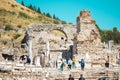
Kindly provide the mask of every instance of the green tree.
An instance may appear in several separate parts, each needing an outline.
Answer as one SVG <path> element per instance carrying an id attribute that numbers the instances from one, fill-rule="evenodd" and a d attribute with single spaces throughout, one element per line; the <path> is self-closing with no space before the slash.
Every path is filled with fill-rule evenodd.
<path id="1" fill-rule="evenodd" d="M 31 3 L 28 7 L 29 9 L 34 10 L 33 6 L 32 5 Z"/>
<path id="2" fill-rule="evenodd" d="M 107 39 L 105 35 L 104 31 L 101 30 L 97 24 L 94 26 L 96 26 L 99 32 L 101 37 L 101 41 L 103 42 L 107 42 Z"/>
<path id="3" fill-rule="evenodd" d="M 50 18 L 52 18 L 50 14 L 48 13 L 45 15 Z"/>
<path id="4" fill-rule="evenodd" d="M 53 19 L 56 19 L 55 13 L 53 16 Z"/>
<path id="5" fill-rule="evenodd" d="M 37 12 L 36 5 L 35 7 L 34 5 L 33 10 Z"/>
<path id="6" fill-rule="evenodd" d="M 21 4 L 24 6 L 25 6 L 24 3 L 24 1 L 22 0 Z"/>
<path id="7" fill-rule="evenodd" d="M 113 40 L 113 34 L 111 30 L 110 29 L 107 33 L 107 41 L 112 40 Z"/>
<path id="8" fill-rule="evenodd" d="M 41 11 L 39 7 L 38 6 L 37 12 L 41 14 Z"/>
<path id="9" fill-rule="evenodd" d="M 113 32 L 118 32 L 117 27 L 114 27 L 113 30 Z"/>
<path id="10" fill-rule="evenodd" d="M 46 13 L 45 12 L 41 13 L 46 16 Z"/>
<path id="11" fill-rule="evenodd" d="M 112 34 L 115 45 L 116 44 L 120 43 L 119 42 L 119 35 L 120 37 L 119 32 L 117 29 L 117 27 L 114 27 L 112 31 L 113 31 Z"/>

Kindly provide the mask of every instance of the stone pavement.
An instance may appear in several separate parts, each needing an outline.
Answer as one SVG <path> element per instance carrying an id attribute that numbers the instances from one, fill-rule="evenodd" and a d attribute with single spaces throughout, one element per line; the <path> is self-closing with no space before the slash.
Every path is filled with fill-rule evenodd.
<path id="1" fill-rule="evenodd" d="M 13 70 L 10 72 L 0 72 L 0 78 L 3 78 L 3 80 L 45 80 L 46 77 L 47 79 L 48 80 L 68 80 L 69 74 L 70 74 L 76 79 L 74 80 L 78 80 L 78 79 L 80 75 L 80 74 L 84 74 L 83 75 L 86 79 L 87 80 L 98 80 L 98 78 L 102 77 L 109 77 L 109 80 L 117 80 L 118 76 L 118 67 L 113 67 L 115 68 L 108 69 L 108 76 L 106 74 L 106 70 L 103 68 L 99 69 L 95 68 L 91 69 L 85 69 L 83 72 L 80 67 L 74 68 L 73 68 L 70 70 L 69 71 L 66 67 L 64 70 L 65 71 L 60 71 L 60 69 L 58 68 L 43 68 L 35 67 L 37 68 L 31 67 L 26 67 L 26 69 L 24 70 Z"/>

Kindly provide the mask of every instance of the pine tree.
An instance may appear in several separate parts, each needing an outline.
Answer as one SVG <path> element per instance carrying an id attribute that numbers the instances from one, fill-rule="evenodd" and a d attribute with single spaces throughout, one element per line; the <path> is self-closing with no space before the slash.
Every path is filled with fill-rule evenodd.
<path id="1" fill-rule="evenodd" d="M 36 5 L 35 7 L 34 5 L 33 10 L 37 12 Z"/>
<path id="2" fill-rule="evenodd" d="M 46 16 L 52 18 L 50 14 L 48 13 L 47 12 Z"/>
<path id="3" fill-rule="evenodd" d="M 33 6 L 32 5 L 31 3 L 28 7 L 29 9 L 34 10 Z"/>
<path id="4" fill-rule="evenodd" d="M 45 11 L 44 13 L 43 11 L 43 15 L 46 15 Z"/>
<path id="5" fill-rule="evenodd" d="M 41 14 L 41 11 L 39 7 L 38 8 L 37 12 Z"/>
<path id="6" fill-rule="evenodd" d="M 21 4 L 24 6 L 24 1 L 22 0 Z"/>
<path id="7" fill-rule="evenodd" d="M 53 19 L 56 19 L 55 13 L 53 16 Z"/>

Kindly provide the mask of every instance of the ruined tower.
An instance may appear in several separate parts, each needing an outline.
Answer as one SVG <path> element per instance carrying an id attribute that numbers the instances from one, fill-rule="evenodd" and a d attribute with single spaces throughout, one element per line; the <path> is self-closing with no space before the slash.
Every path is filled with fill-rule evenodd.
<path id="1" fill-rule="evenodd" d="M 98 30 L 96 26 L 94 25 L 96 25 L 96 21 L 92 19 L 91 14 L 90 16 L 90 11 L 86 10 L 82 10 L 77 18 L 76 23 L 77 21 L 77 34 L 74 41 L 76 41 L 74 43 L 74 47 L 76 47 L 75 53 L 87 53 L 85 52 L 90 53 L 91 53 L 92 49 L 91 51 L 91 47 L 99 46 L 101 42 L 101 38 Z"/>

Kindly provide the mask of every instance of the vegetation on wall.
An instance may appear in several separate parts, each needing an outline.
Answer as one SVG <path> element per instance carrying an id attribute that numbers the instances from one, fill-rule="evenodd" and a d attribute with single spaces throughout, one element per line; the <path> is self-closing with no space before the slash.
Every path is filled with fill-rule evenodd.
<path id="1" fill-rule="evenodd" d="M 114 40 L 115 45 L 116 44 L 120 44 L 120 33 L 117 28 L 118 27 L 113 27 L 113 29 L 111 30 L 101 30 L 97 24 L 96 25 L 96 26 L 98 29 L 99 30 L 102 42 L 108 42 L 110 40 Z"/>

